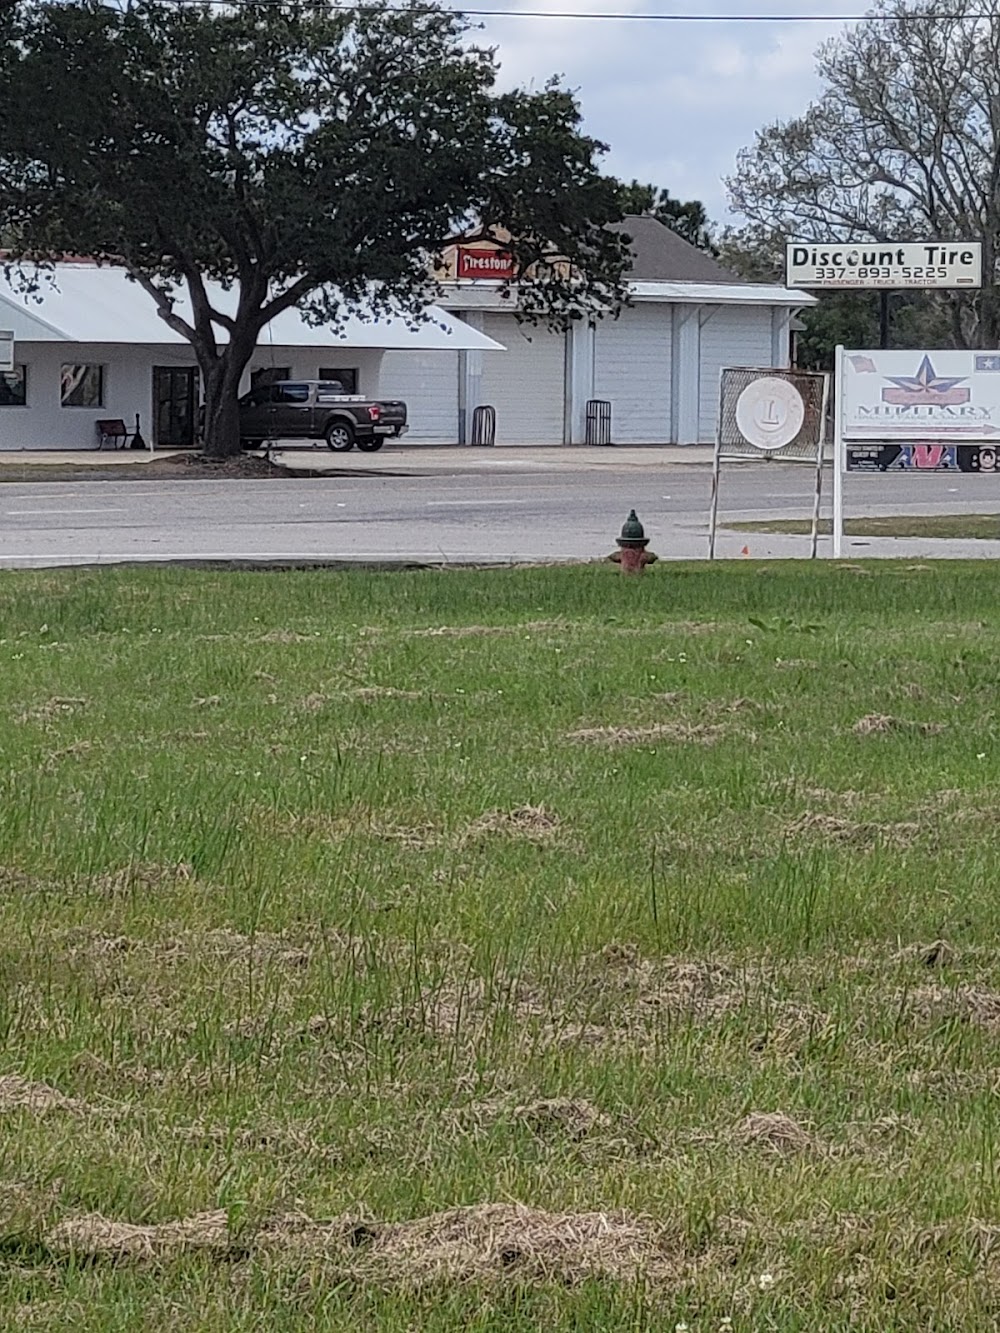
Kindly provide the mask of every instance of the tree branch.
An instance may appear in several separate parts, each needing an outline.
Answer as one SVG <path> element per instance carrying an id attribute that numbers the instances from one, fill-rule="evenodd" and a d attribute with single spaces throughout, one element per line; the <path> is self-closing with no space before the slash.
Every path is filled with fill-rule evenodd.
<path id="1" fill-rule="evenodd" d="M 130 277 L 155 301 L 160 318 L 173 330 L 195 347 L 200 337 L 196 330 L 173 311 L 174 300 L 169 296 L 145 273 L 131 265 L 126 265 Z"/>

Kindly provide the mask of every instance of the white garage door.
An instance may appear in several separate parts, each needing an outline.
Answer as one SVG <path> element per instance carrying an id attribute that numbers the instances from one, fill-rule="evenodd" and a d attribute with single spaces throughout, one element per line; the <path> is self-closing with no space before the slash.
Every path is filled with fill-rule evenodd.
<path id="1" fill-rule="evenodd" d="M 671 374 L 672 306 L 662 303 L 625 309 L 617 320 L 607 319 L 597 322 L 595 333 L 594 397 L 612 402 L 612 440 L 622 444 L 668 443 L 671 438 Z"/>
<path id="2" fill-rule="evenodd" d="M 431 352 L 387 351 L 383 357 L 379 377 L 379 396 L 388 399 L 399 398 L 407 403 L 409 428 L 405 440 L 425 443 L 454 444 L 458 439 L 458 387 L 459 383 L 458 354 L 454 352 Z"/>
<path id="3" fill-rule="evenodd" d="M 483 354 L 481 402 L 495 406 L 497 416 L 497 444 L 562 444 L 564 440 L 565 366 L 565 337 L 545 329 L 519 325 L 509 316 L 485 315 L 484 332 L 508 350 Z"/>
<path id="4" fill-rule="evenodd" d="M 718 411 L 720 371 L 723 367 L 770 367 L 772 359 L 772 320 L 770 307 L 735 308 L 723 306 L 716 308 L 710 317 L 705 320 L 701 330 L 700 407 L 700 435 L 702 443 L 714 442 Z"/>

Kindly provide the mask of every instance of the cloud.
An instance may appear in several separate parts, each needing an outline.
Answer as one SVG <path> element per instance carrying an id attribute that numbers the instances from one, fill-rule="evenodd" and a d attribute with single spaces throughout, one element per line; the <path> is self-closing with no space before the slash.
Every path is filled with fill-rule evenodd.
<path id="1" fill-rule="evenodd" d="M 611 146 L 605 167 L 625 179 L 635 178 L 668 188 L 673 194 L 703 199 L 711 216 L 723 221 L 728 214 L 722 179 L 732 172 L 738 150 L 752 142 L 755 131 L 771 121 L 799 115 L 820 90 L 815 71 L 815 48 L 844 27 L 835 14 L 857 12 L 856 0 L 834 0 L 825 8 L 824 22 L 796 23 L 745 22 L 679 23 L 589 20 L 561 16 L 570 12 L 610 10 L 632 14 L 669 12 L 670 0 L 546 0 L 544 8 L 559 17 L 533 18 L 517 12 L 538 5 L 538 0 L 517 0 L 508 16 L 484 19 L 484 40 L 497 46 L 503 86 L 540 86 L 556 72 L 580 95 L 587 131 Z M 745 7 L 747 0 L 698 0 L 695 12 L 720 14 L 766 12 Z M 772 14 L 779 5 L 773 0 L 756 0 Z M 808 0 L 794 0 L 797 13 Z"/>

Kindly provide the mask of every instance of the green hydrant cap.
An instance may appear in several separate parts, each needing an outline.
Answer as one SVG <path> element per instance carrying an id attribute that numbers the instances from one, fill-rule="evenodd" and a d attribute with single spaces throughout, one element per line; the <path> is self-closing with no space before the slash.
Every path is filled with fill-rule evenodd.
<path id="1" fill-rule="evenodd" d="M 648 543 L 643 526 L 637 516 L 635 509 L 632 509 L 623 525 L 620 536 L 617 540 L 620 546 L 644 546 Z"/>

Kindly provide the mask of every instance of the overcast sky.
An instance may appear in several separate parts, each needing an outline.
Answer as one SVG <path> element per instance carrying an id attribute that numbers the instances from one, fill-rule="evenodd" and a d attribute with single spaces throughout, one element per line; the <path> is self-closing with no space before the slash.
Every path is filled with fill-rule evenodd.
<path id="1" fill-rule="evenodd" d="M 799 115 L 818 91 L 814 50 L 826 38 L 843 30 L 843 22 L 774 23 L 764 22 L 668 23 L 521 17 L 483 18 L 486 41 L 499 47 L 503 84 L 541 84 L 551 73 L 563 74 L 568 85 L 578 91 L 589 133 L 611 145 L 606 168 L 626 180 L 634 178 L 668 188 L 675 197 L 701 199 L 716 222 L 728 218 L 722 177 L 732 171 L 738 150 L 752 141 L 755 130 L 772 120 Z M 758 0 L 686 0 L 683 6 L 664 0 L 482 0 L 485 8 L 632 13 L 790 13 L 857 14 L 867 6 L 846 0 Z"/>

